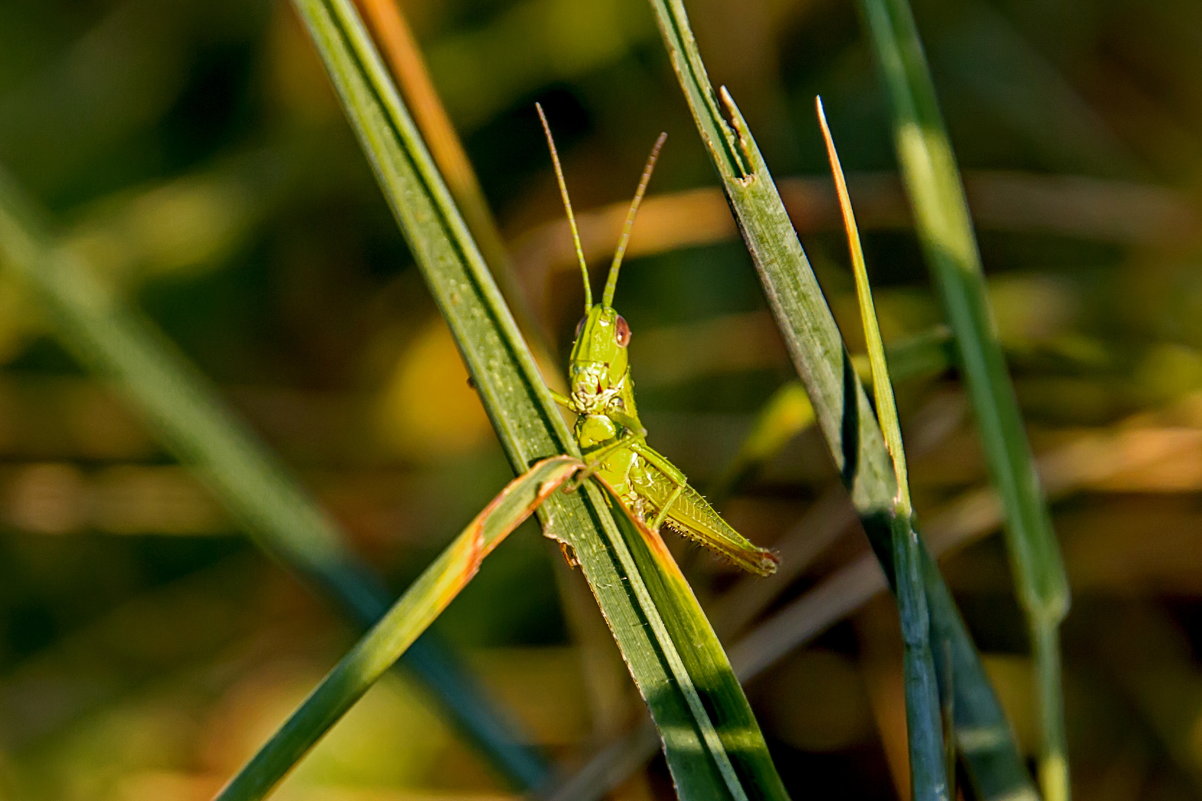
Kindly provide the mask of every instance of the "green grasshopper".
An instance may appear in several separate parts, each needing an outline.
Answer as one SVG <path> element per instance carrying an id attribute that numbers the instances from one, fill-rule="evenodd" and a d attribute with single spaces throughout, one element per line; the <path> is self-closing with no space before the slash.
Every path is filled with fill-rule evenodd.
<path id="1" fill-rule="evenodd" d="M 612 306 L 621 263 L 628 243 L 635 218 L 666 134 L 661 134 L 651 152 L 632 201 L 610 268 L 601 303 L 593 303 L 588 269 L 556 147 L 543 110 L 538 106 L 584 282 L 585 315 L 578 324 L 569 362 L 569 396 L 552 391 L 555 401 L 577 415 L 574 433 L 587 465 L 570 487 L 593 476 L 602 481 L 631 517 L 657 533 L 662 526 L 719 554 L 744 570 L 766 577 L 775 572 L 779 559 L 774 553 L 753 544 L 731 527 L 689 483 L 681 470 L 645 442 L 647 432 L 639 420 L 630 373 L 628 347 L 632 336 L 629 324 Z"/>

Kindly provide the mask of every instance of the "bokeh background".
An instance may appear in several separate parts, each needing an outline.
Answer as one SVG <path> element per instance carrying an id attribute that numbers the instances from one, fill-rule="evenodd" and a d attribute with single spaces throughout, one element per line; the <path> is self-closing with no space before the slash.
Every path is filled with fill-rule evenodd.
<path id="1" fill-rule="evenodd" d="M 0 162 L 104 282 L 155 320 L 342 524 L 356 550 L 399 591 L 511 475 L 440 320 L 290 5 L 226 0 L 10 0 L 0 5 Z M 975 215 L 1001 335 L 1046 479 L 1075 597 L 1064 632 L 1069 739 L 1078 798 L 1202 798 L 1202 394 L 1202 8 L 1190 0 L 921 3 L 914 5 Z M 353 631 L 328 604 L 254 548 L 199 481 L 170 456 L 122 399 L 68 356 L 34 296 L 0 267 L 0 797 L 38 800 L 209 798 L 353 641 Z M 670 133 L 617 298 L 635 333 L 632 353 L 642 412 L 655 444 L 704 488 L 720 480 L 762 405 L 790 376 L 781 348 L 646 7 L 635 0 L 404 0 L 405 11 L 503 233 L 529 333 L 549 344 L 548 377 L 560 371 L 583 300 L 533 102 L 550 114 L 593 262 L 603 262 L 649 146 L 661 129 Z M 854 294 L 813 111 L 813 95 L 822 93 L 859 210 L 886 340 L 932 333 L 941 319 L 896 180 L 887 105 L 854 3 L 692 0 L 689 11 L 714 81 L 731 88 L 763 148 L 850 344 L 860 347 Z M 538 745 L 568 769 L 640 715 L 623 668 L 559 551 L 528 526 L 498 551 L 437 628 Z M 792 793 L 874 800 L 905 795 L 899 651 L 892 601 L 878 596 L 761 675 L 747 690 Z M 932 530 L 967 540 L 943 564 L 1025 748 L 1035 747 L 1026 641 L 958 374 L 943 367 L 898 383 L 919 516 Z M 504 799 L 512 794 L 415 683 L 395 675 L 376 687 L 279 790 L 279 799 Z M 762 593 L 780 607 L 864 554 L 863 536 L 842 521 L 834 470 L 812 431 L 796 438 L 721 505 L 741 531 L 788 554 L 806 550 L 804 521 L 836 533 L 800 571 Z M 685 546 L 678 551 L 706 604 L 723 621 L 723 592 L 744 586 L 725 567 Z M 670 797 L 665 770 L 653 762 L 619 797 Z"/>

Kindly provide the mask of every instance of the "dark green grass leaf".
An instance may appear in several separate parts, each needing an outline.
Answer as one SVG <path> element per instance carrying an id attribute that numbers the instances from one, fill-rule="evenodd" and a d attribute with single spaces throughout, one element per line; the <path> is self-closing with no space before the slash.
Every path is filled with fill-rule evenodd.
<path id="1" fill-rule="evenodd" d="M 651 0 L 666 46 L 701 135 L 715 164 L 794 364 L 809 393 L 819 425 L 871 543 L 891 582 L 895 584 L 890 519 L 897 487 L 882 434 L 815 277 L 748 126 L 727 93 L 722 96 L 727 121 L 702 63 L 681 0 Z M 951 654 L 958 745 L 976 785 L 987 798 L 1018 798 L 1034 796 L 1020 753 L 963 622 L 932 558 L 924 548 L 917 566 L 925 583 L 934 642 L 945 642 Z"/>

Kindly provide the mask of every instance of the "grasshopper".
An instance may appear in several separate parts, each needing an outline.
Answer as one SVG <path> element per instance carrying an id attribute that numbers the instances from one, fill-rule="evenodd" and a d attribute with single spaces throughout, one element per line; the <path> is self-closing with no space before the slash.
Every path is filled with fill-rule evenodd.
<path id="1" fill-rule="evenodd" d="M 592 475 L 602 481 L 631 517 L 657 533 L 662 526 L 723 556 L 743 570 L 765 577 L 775 572 L 779 559 L 773 552 L 756 546 L 728 524 L 697 490 L 690 486 L 683 472 L 646 442 L 647 431 L 639 420 L 631 378 L 628 351 L 632 328 L 612 305 L 618 277 L 635 218 L 666 134 L 661 134 L 652 149 L 631 204 L 610 267 L 601 302 L 593 303 L 589 275 L 560 160 L 542 106 L 536 106 L 544 129 L 584 282 L 585 314 L 578 324 L 569 360 L 569 396 L 552 391 L 554 400 L 577 416 L 573 432 L 587 465 L 568 488 L 572 488 Z"/>

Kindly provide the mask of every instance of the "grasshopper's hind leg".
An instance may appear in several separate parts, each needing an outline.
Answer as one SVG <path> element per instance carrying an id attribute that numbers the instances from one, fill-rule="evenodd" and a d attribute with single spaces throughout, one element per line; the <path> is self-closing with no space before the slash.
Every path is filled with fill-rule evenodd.
<path id="1" fill-rule="evenodd" d="M 669 481 L 673 484 L 673 489 L 659 510 L 651 524 L 651 528 L 658 531 L 663 522 L 667 519 L 673 506 L 687 485 L 687 477 L 671 462 L 645 443 L 636 443 L 631 445 L 631 449 L 653 466 Z"/>

